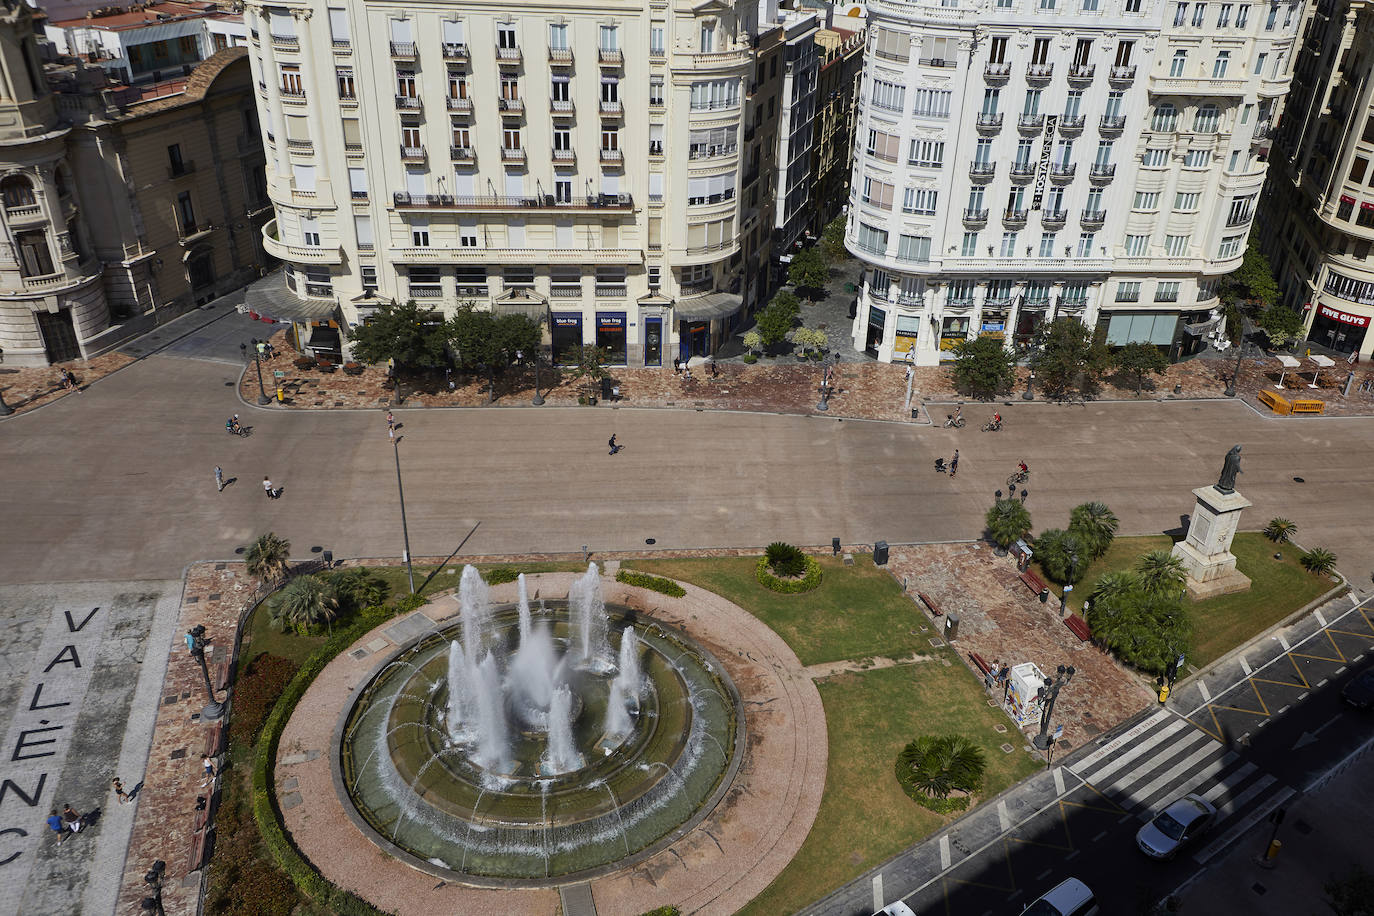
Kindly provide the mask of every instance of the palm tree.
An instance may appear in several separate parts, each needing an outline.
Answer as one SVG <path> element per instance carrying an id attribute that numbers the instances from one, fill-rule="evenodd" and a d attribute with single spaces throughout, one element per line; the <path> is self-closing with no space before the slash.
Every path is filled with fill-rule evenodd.
<path id="1" fill-rule="evenodd" d="M 1097 579 L 1086 605 L 1085 618 L 1095 639 L 1111 647 L 1118 641 L 1127 619 L 1134 611 L 1140 586 L 1136 576 L 1126 571 L 1105 573 Z"/>
<path id="2" fill-rule="evenodd" d="M 1145 594 L 1153 596 L 1178 595 L 1183 592 L 1186 582 L 1187 572 L 1182 560 L 1166 550 L 1159 549 L 1148 552 L 1140 558 L 1136 570 L 1141 588 Z"/>
<path id="3" fill-rule="evenodd" d="M 1297 531 L 1297 525 L 1286 518 L 1276 517 L 1269 522 L 1263 532 L 1265 536 L 1276 543 L 1287 543 Z"/>
<path id="4" fill-rule="evenodd" d="M 1031 531 L 1031 517 L 1024 504 L 1016 499 L 997 499 L 994 506 L 988 510 L 985 520 L 991 539 L 1004 552 L 1017 540 L 1025 537 Z"/>
<path id="5" fill-rule="evenodd" d="M 279 537 L 269 532 L 258 537 L 248 548 L 245 559 L 248 573 L 264 583 L 274 584 L 284 577 L 288 566 L 290 544 L 288 540 Z"/>
<path id="6" fill-rule="evenodd" d="M 982 749 L 966 738 L 958 735 L 941 736 L 923 735 L 911 742 L 900 752 L 897 765 L 898 772 L 915 791 L 932 798 L 945 799 L 954 791 L 972 794 L 981 789 L 986 762 Z"/>
<path id="7" fill-rule="evenodd" d="M 1090 560 L 1090 555 L 1078 536 L 1076 532 L 1057 529 L 1050 529 L 1041 533 L 1035 540 L 1035 553 L 1045 571 L 1055 582 L 1063 584 L 1074 584 L 1080 579 Z"/>
<path id="8" fill-rule="evenodd" d="M 1119 520 L 1106 504 L 1097 501 L 1080 504 L 1071 511 L 1069 531 L 1077 536 L 1089 552 L 1092 559 L 1100 558 L 1109 548 L 1119 527 Z"/>
<path id="9" fill-rule="evenodd" d="M 281 590 L 274 620 L 283 630 L 288 626 L 300 635 L 304 635 L 313 624 L 321 621 L 331 623 L 337 615 L 339 603 L 330 582 L 316 574 L 295 578 Z"/>
<path id="10" fill-rule="evenodd" d="M 1314 547 L 1303 554 L 1300 559 L 1301 564 L 1310 572 L 1320 575 L 1328 575 L 1333 571 L 1336 563 L 1336 556 L 1330 550 L 1320 547 Z"/>

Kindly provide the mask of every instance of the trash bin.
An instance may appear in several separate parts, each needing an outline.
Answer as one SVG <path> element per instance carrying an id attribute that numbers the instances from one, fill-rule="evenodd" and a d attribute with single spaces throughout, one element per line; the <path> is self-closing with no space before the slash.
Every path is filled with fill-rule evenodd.
<path id="1" fill-rule="evenodd" d="M 958 611 L 951 611 L 945 616 L 944 635 L 944 639 L 948 642 L 952 642 L 957 638 L 960 618 Z"/>
<path id="2" fill-rule="evenodd" d="M 876 566 L 885 566 L 888 562 L 889 546 L 887 542 L 883 540 L 879 540 L 875 544 L 873 552 L 873 560 Z"/>
<path id="3" fill-rule="evenodd" d="M 1047 603 L 1051 591 L 1047 588 L 1041 590 L 1039 595 L 1039 599 L 1041 603 Z"/>
<path id="4" fill-rule="evenodd" d="M 613 382 L 608 378 L 603 378 L 601 381 L 601 398 L 604 400 L 610 400 L 613 396 Z"/>
<path id="5" fill-rule="evenodd" d="M 276 398 L 279 403 L 284 403 L 285 399 L 285 393 L 283 387 L 278 386 L 276 389 Z"/>

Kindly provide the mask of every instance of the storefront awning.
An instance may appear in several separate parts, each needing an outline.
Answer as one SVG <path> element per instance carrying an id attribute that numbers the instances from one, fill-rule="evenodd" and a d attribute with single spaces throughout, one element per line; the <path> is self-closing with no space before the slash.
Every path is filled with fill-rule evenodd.
<path id="1" fill-rule="evenodd" d="M 245 289 L 245 303 L 248 309 L 264 317 L 281 320 L 304 321 L 326 319 L 334 314 L 336 305 L 333 299 L 302 299 L 287 287 L 283 269 L 278 269 L 250 285 Z"/>
<path id="2" fill-rule="evenodd" d="M 731 316 L 742 308 L 744 298 L 739 294 L 721 292 L 677 302 L 674 307 L 676 317 L 680 320 L 699 321 L 721 319 Z"/>

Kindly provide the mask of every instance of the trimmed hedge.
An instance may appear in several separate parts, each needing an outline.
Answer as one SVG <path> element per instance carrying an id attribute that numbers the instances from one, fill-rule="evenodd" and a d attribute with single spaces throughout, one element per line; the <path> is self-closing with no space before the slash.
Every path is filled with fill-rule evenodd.
<path id="1" fill-rule="evenodd" d="M 488 585 L 495 585 L 508 583 L 516 581 L 520 573 L 518 570 L 508 566 L 504 566 L 485 571 L 481 576 Z"/>
<path id="2" fill-rule="evenodd" d="M 687 593 L 678 583 L 670 579 L 622 569 L 617 573 L 616 581 L 629 585 L 645 588 L 676 598 L 684 597 Z"/>
<path id="3" fill-rule="evenodd" d="M 806 556 L 805 574 L 799 579 L 783 579 L 774 575 L 769 568 L 768 560 L 766 556 L 759 559 L 756 569 L 756 577 L 760 585 L 774 592 L 785 594 L 797 594 L 811 591 L 820 585 L 822 580 L 822 568 L 814 557 Z"/>

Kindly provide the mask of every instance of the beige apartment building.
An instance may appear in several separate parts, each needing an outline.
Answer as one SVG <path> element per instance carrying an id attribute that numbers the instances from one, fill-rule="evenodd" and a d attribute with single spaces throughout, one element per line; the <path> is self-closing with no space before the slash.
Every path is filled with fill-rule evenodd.
<path id="1" fill-rule="evenodd" d="M 267 251 L 284 262 L 283 282 L 265 309 L 347 327 L 365 320 L 382 302 L 414 299 L 445 313 L 462 301 L 548 320 L 553 356 L 562 361 L 583 343 L 604 347 L 613 363 L 650 366 L 712 352 L 766 292 L 777 152 L 762 142 L 777 109 L 776 84 L 786 75 L 774 56 L 786 18 L 771 4 L 689 4 L 672 0 L 641 3 L 521 4 L 439 2 L 423 5 L 324 0 L 277 4 L 250 0 L 245 12 L 266 148 L 268 192 L 277 213 L 263 234 Z"/>

